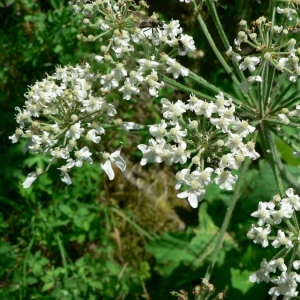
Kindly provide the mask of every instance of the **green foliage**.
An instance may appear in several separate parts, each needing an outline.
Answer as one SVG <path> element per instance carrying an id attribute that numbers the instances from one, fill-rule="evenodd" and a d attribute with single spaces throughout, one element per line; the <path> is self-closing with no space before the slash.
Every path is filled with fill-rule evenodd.
<path id="1" fill-rule="evenodd" d="M 25 175 L 32 166 L 45 167 L 46 157 L 25 156 L 22 149 L 26 145 L 10 146 L 8 139 L 14 128 L 14 106 L 22 106 L 27 86 L 44 77 L 45 72 L 52 73 L 56 64 L 75 64 L 88 58 L 89 54 L 95 52 L 91 45 L 77 42 L 75 36 L 81 30 L 65 1 L 7 1 L 0 3 L 0 43 L 3 49 L 0 53 L 0 113 L 1 143 L 0 166 L 1 170 L 0 221 L 0 298 L 4 300 L 31 299 L 93 300 L 100 299 L 157 299 L 173 299 L 169 291 L 183 289 L 191 291 L 200 282 L 216 241 L 216 237 L 232 195 L 214 187 L 209 187 L 198 215 L 182 205 L 175 204 L 177 214 L 166 204 L 159 206 L 158 202 L 169 201 L 174 196 L 167 192 L 167 182 L 173 182 L 173 177 L 164 170 L 157 168 L 152 175 L 139 173 L 129 189 L 124 177 L 113 184 L 107 184 L 97 164 L 82 168 L 72 174 L 73 185 L 69 187 L 61 183 L 55 172 L 49 171 L 47 175 L 40 178 L 35 186 L 27 190 L 22 189 L 20 183 L 25 180 Z M 251 221 L 248 216 L 256 209 L 258 201 L 267 201 L 277 192 L 271 167 L 261 159 L 260 164 L 249 170 L 240 201 L 237 208 L 241 212 L 233 217 L 212 280 L 218 290 L 228 289 L 228 299 L 264 299 L 267 288 L 264 284 L 254 286 L 246 280 L 258 267 L 259 263 L 266 255 L 266 251 L 252 245 L 246 237 Z M 215 82 L 221 81 L 221 87 L 228 91 L 232 89 L 223 73 L 210 71 L 215 60 L 204 44 L 201 34 L 190 20 L 191 13 L 184 8 L 186 26 L 200 42 L 198 48 L 204 49 L 207 59 L 196 64 L 192 58 L 188 62 L 196 73 L 205 70 L 207 78 Z M 157 105 L 159 98 L 152 102 L 141 94 L 142 101 L 134 112 L 135 106 L 128 102 L 128 120 L 135 114 L 136 120 L 158 120 Z M 246 15 L 256 9 L 249 1 L 227 2 L 227 10 L 223 9 L 222 19 L 226 20 L 239 11 Z M 292 159 L 287 145 L 278 140 L 277 144 L 283 159 L 288 165 L 297 166 L 298 160 Z M 137 138 L 133 136 L 123 141 L 129 155 L 134 151 L 132 145 L 137 143 Z M 299 168 L 288 167 L 289 172 L 298 178 Z M 149 185 L 141 188 L 136 182 L 146 178 Z M 168 87 L 161 96 L 168 97 L 174 92 Z M 189 224 L 194 217 L 195 222 L 184 230 L 178 224 Z M 177 1 L 173 11 L 181 12 L 182 8 Z M 133 163 L 139 160 L 140 153 L 134 152 Z M 148 195 L 142 200 L 140 205 L 141 193 Z M 165 18 L 173 18 L 166 10 Z M 157 186 L 151 184 L 159 177 Z M 167 180 L 163 180 L 161 173 L 166 174 Z M 159 1 L 153 1 L 154 10 Z M 109 145 L 116 143 L 113 138 Z M 182 229 L 175 232 L 177 227 Z"/>

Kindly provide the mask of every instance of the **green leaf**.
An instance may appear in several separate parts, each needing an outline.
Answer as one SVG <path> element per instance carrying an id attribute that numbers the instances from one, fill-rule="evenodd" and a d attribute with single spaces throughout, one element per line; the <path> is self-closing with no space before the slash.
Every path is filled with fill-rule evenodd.
<path id="1" fill-rule="evenodd" d="M 80 244 L 84 242 L 85 240 L 85 234 L 81 234 L 79 236 L 78 234 L 77 240 L 79 244 L 80 242 Z"/>
<path id="2" fill-rule="evenodd" d="M 50 281 L 52 282 L 48 282 L 44 284 L 42 288 L 42 292 L 48 291 L 49 290 L 54 287 L 55 283 L 54 281 Z"/>
<path id="3" fill-rule="evenodd" d="M 26 279 L 26 283 L 30 284 L 34 284 L 38 282 L 38 279 L 34 277 L 27 277 Z"/>
<path id="4" fill-rule="evenodd" d="M 73 211 L 70 206 L 69 206 L 65 204 L 60 204 L 59 206 L 59 210 L 63 213 L 69 216 L 72 216 L 73 215 Z"/>
<path id="5" fill-rule="evenodd" d="M 90 212 L 87 208 L 83 207 L 81 207 L 76 211 L 76 215 L 81 216 L 85 216 L 90 214 Z"/>
<path id="6" fill-rule="evenodd" d="M 244 294 L 248 291 L 255 285 L 249 281 L 249 276 L 254 272 L 251 272 L 247 270 L 242 271 L 238 269 L 231 268 L 230 270 L 231 274 L 231 278 L 232 284 L 233 287 L 239 290 Z"/>
<path id="7" fill-rule="evenodd" d="M 33 274 L 37 277 L 39 277 L 43 275 L 42 267 L 39 263 L 35 263 L 32 269 Z"/>

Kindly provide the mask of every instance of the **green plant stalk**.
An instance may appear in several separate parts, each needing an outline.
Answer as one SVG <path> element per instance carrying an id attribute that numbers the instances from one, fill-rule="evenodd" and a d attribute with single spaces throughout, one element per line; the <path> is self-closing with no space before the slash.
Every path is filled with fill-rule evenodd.
<path id="1" fill-rule="evenodd" d="M 119 209 L 112 207 L 111 210 L 120 216 L 136 229 L 138 233 L 144 236 L 150 240 L 153 240 L 154 237 L 152 236 L 142 228 L 134 222 L 128 217 Z"/>
<path id="2" fill-rule="evenodd" d="M 65 254 L 65 250 L 62 244 L 60 237 L 59 237 L 58 233 L 55 233 L 54 235 L 56 240 L 57 240 L 58 245 L 61 255 L 64 268 L 67 269 L 67 263 Z"/>
<path id="3" fill-rule="evenodd" d="M 265 89 L 264 102 L 265 102 L 264 109 L 266 111 L 269 104 L 270 95 L 271 93 L 271 89 L 274 81 L 275 75 L 275 68 L 271 68 L 271 71 L 270 68 L 268 65 L 266 67 L 268 71 L 269 72 L 267 72 L 269 76 L 268 77 L 268 82 L 266 86 L 265 85 Z"/>
<path id="4" fill-rule="evenodd" d="M 237 87 L 240 83 L 236 77 L 216 46 L 207 28 L 205 23 L 200 14 L 198 13 L 197 18 L 204 33 L 207 39 L 215 54 L 225 70 L 229 75 Z M 223 42 L 225 49 L 228 50 L 230 46 L 225 33 L 222 27 L 215 8 L 214 1 L 208 1 L 206 2 L 211 14 L 218 31 Z M 233 60 L 233 65 L 240 78 L 240 81 L 246 81 L 244 74 L 239 67 L 239 63 Z M 248 104 L 252 103 L 253 105 L 255 102 L 255 98 L 251 90 L 250 94 L 245 96 L 246 101 Z M 197 7 L 196 3 L 193 1 L 195 8 L 195 12 Z"/>
<path id="5" fill-rule="evenodd" d="M 299 184 L 289 172 L 285 169 L 281 160 L 279 156 L 278 151 L 274 152 L 274 153 L 276 161 L 276 168 L 277 166 L 279 170 L 281 175 L 289 185 L 298 191 L 299 191 Z M 284 197 L 285 193 L 283 190 L 283 195 Z"/>
<path id="6" fill-rule="evenodd" d="M 266 62 L 264 59 L 261 66 L 264 80 L 259 84 L 259 105 L 260 116 L 263 118 L 265 114 L 265 95 L 267 87 L 268 82 L 269 84 L 268 78 L 268 74 Z"/>
<path id="7" fill-rule="evenodd" d="M 215 25 L 223 42 L 224 46 L 226 50 L 230 48 L 230 44 L 224 31 L 217 13 L 214 1 L 206 1 L 206 3 L 209 9 L 211 15 L 213 19 Z M 240 69 L 238 63 L 239 62 L 233 61 L 233 64 L 238 74 L 241 81 L 245 81 L 246 80 L 244 74 Z"/>
<path id="8" fill-rule="evenodd" d="M 34 236 L 30 241 L 30 242 L 27 249 L 24 259 L 23 268 L 23 286 L 25 289 L 26 285 L 26 274 L 27 276 L 26 267 L 27 262 L 26 264 L 28 254 L 30 251 L 32 247 L 35 240 Z M 19 290 L 19 294 L 20 300 L 24 299 L 23 298 L 23 292 L 22 294 L 23 289 L 21 287 Z"/>
<path id="9" fill-rule="evenodd" d="M 212 37 L 209 32 L 203 19 L 200 14 L 197 14 L 197 18 L 200 25 L 209 43 L 215 54 L 225 70 L 229 75 L 234 83 L 237 85 L 241 84 L 240 83 L 239 81 L 233 73 L 231 69 L 223 57 L 220 52 L 217 48 Z M 196 10 L 196 6 L 195 4 L 195 8 Z"/>
<path id="10" fill-rule="evenodd" d="M 285 81 L 286 81 L 287 72 L 285 70 L 281 75 L 277 77 L 278 79 L 278 81 L 275 88 L 274 89 L 271 94 L 271 99 L 270 104 L 271 102 L 271 106 L 272 108 L 273 104 L 277 103 L 277 100 L 275 103 L 275 98 L 276 98 L 280 91 L 280 89 Z"/>
<path id="11" fill-rule="evenodd" d="M 278 155 L 277 150 L 272 132 L 268 127 L 266 123 L 262 121 L 261 127 L 264 133 L 264 138 L 265 136 L 268 145 L 268 149 L 272 151 L 269 152 L 269 157 L 270 159 L 269 163 L 271 164 L 279 192 L 280 196 L 284 198 L 285 194 L 280 172 L 279 165 L 281 165 L 281 161 Z"/>
<path id="12" fill-rule="evenodd" d="M 246 173 L 250 164 L 250 159 L 246 158 L 242 166 L 241 171 L 236 184 L 235 187 L 232 199 L 229 206 L 219 233 L 218 239 L 217 240 L 216 245 L 212 254 L 212 258 L 208 267 L 205 275 L 205 279 L 209 280 L 212 274 L 213 269 L 220 251 L 223 240 L 228 228 L 230 220 L 236 204 L 241 194 L 241 190 L 246 176 Z M 197 298 L 197 300 L 200 300 L 200 298 Z"/>
<path id="13" fill-rule="evenodd" d="M 163 81 L 183 91 L 187 93 L 194 94 L 199 97 L 203 99 L 209 100 L 215 102 L 216 100 L 215 98 L 208 95 L 200 92 L 191 88 L 184 86 L 186 85 L 181 84 L 174 80 L 164 75 L 161 76 L 161 77 Z"/>
<path id="14" fill-rule="evenodd" d="M 295 86 L 295 82 L 291 82 L 282 92 L 276 100 L 276 104 L 274 101 L 270 107 L 272 110 L 270 113 L 271 114 L 283 108 L 281 107 L 288 107 L 292 104 L 295 104 L 298 100 L 299 102 L 299 90 L 296 91 L 290 95 L 288 97 L 284 98 L 287 94 L 291 88 Z"/>

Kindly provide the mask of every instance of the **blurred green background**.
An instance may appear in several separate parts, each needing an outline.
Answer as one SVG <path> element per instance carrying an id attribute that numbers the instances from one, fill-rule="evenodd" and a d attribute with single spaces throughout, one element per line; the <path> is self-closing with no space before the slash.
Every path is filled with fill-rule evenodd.
<path id="1" fill-rule="evenodd" d="M 82 29 L 77 17 L 72 14 L 68 1 L 50 0 L 23 1 L 5 0 L 0 3 L 0 125 L 1 131 L 0 176 L 0 233 L 0 300 L 27 299 L 174 299 L 169 292 L 182 289 L 188 291 L 191 299 L 194 286 L 201 283 L 218 229 L 221 225 L 231 194 L 214 187 L 209 189 L 200 209 L 192 210 L 185 201 L 177 199 L 173 186 L 174 170 L 161 165 L 151 165 L 142 169 L 139 165 L 140 153 L 136 150 L 136 145 L 147 140 L 147 135 L 139 137 L 129 135 L 124 142 L 124 155 L 127 160 L 127 171 L 124 175 L 118 172 L 114 181 L 110 182 L 97 163 L 72 172 L 73 185 L 67 186 L 61 182 L 55 169 L 38 180 L 30 189 L 24 190 L 21 185 L 27 174 L 37 166 L 42 167 L 47 164 L 47 159 L 23 152 L 24 143 L 11 144 L 8 137 L 13 134 L 16 127 L 14 116 L 16 106 L 22 107 L 27 87 L 44 78 L 45 73 L 53 74 L 56 65 L 72 65 L 86 61 L 92 63 L 92 53 L 97 53 L 100 45 L 78 42 L 76 36 Z M 268 201 L 276 191 L 271 169 L 262 159 L 259 165 L 254 166 L 249 172 L 242 196 L 233 219 L 211 281 L 219 292 L 226 289 L 228 299 L 267 299 L 267 284 L 253 285 L 248 282 L 249 275 L 259 268 L 259 262 L 268 254 L 247 240 L 246 234 L 251 224 L 250 215 L 256 209 L 258 201 Z M 232 87 L 229 78 L 223 72 L 199 28 L 191 6 L 172 0 L 158 1 L 149 1 L 151 12 L 158 12 L 164 20 L 179 19 L 186 33 L 192 35 L 196 42 L 197 51 L 196 56 L 182 59 L 183 64 L 225 90 L 230 91 Z M 230 42 L 234 39 L 240 19 L 254 20 L 265 13 L 268 6 L 267 1 L 232 1 L 218 1 L 217 7 Z M 133 117 L 142 122 L 148 116 L 159 116 L 159 108 L 151 98 L 147 98 L 144 103 L 129 103 L 126 107 L 127 119 Z M 179 92 L 167 88 L 160 96 L 186 98 Z M 210 29 L 215 30 L 209 15 L 204 6 L 202 12 Z M 113 149 L 116 142 L 107 140 L 108 150 Z M 215 34 L 217 44 L 222 45 Z"/>

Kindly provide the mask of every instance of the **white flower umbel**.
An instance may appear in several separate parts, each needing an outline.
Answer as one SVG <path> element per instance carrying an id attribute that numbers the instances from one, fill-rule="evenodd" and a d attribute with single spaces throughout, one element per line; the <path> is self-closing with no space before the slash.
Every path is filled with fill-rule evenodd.
<path id="1" fill-rule="evenodd" d="M 205 187 L 213 183 L 217 184 L 221 189 L 232 190 L 238 176 L 232 173 L 232 169 L 238 170 L 247 155 L 250 159 L 255 159 L 259 156 L 254 150 L 254 143 L 250 141 L 244 145 L 244 138 L 254 131 L 254 127 L 247 122 L 239 119 L 235 116 L 235 107 L 230 99 L 225 100 L 223 93 L 216 95 L 216 103 L 206 101 L 199 99 L 194 95 L 190 95 L 186 105 L 183 101 L 179 100 L 174 103 L 165 98 L 161 99 L 162 109 L 161 111 L 164 118 L 160 124 L 150 126 L 150 132 L 153 137 L 149 142 L 149 146 L 143 144 L 138 146 L 143 155 L 140 165 L 144 165 L 150 162 L 160 163 L 164 162 L 168 165 L 179 163 L 184 164 L 188 163 L 188 168 L 184 169 L 176 174 L 175 189 L 184 187 L 184 191 L 178 194 L 178 198 L 186 198 L 192 207 L 197 207 L 199 201 L 201 201 L 205 193 Z M 185 117 L 185 114 L 191 113 L 195 113 L 195 121 Z M 207 124 L 203 127 L 201 124 Z"/>
<path id="2" fill-rule="evenodd" d="M 164 84 L 156 74 L 159 69 L 159 75 L 169 73 L 175 78 L 188 75 L 188 69 L 184 67 L 174 58 L 179 55 L 186 55 L 196 50 L 194 42 L 192 37 L 186 34 L 182 34 L 182 29 L 178 20 L 172 20 L 168 23 L 160 21 L 157 14 L 152 15 L 150 20 L 146 18 L 145 11 L 147 5 L 145 1 L 140 1 L 136 3 L 130 0 L 120 1 L 115 0 L 99 1 L 93 0 L 88 3 L 79 2 L 73 6 L 75 14 L 81 13 L 83 22 L 94 34 L 85 37 L 82 33 L 78 35 L 78 39 L 83 41 L 96 42 L 101 38 L 101 45 L 100 49 L 101 53 L 94 55 L 94 59 L 111 72 L 99 75 L 103 91 L 110 91 L 116 89 L 123 93 L 123 99 L 129 100 L 140 91 L 140 85 L 148 85 L 150 95 L 157 97 Z M 132 74 L 138 72 L 138 77 Z"/>
<path id="3" fill-rule="evenodd" d="M 16 120 L 19 126 L 15 133 L 11 138 L 12 142 L 16 142 L 21 138 L 27 139 L 27 144 L 26 149 L 34 153 L 49 156 L 49 164 L 45 171 L 39 169 L 35 172 L 29 173 L 23 185 L 26 189 L 36 180 L 38 176 L 46 172 L 49 168 L 51 164 L 58 162 L 62 165 L 58 168 L 61 172 L 61 180 L 67 184 L 71 184 L 72 181 L 69 175 L 70 170 L 75 167 L 82 167 L 83 163 L 93 164 L 92 156 L 99 152 L 95 147 L 101 141 L 101 136 L 106 132 L 104 127 L 108 128 L 112 126 L 116 127 L 114 117 L 116 113 L 115 107 L 112 103 L 108 103 L 106 97 L 98 97 L 93 94 L 93 86 L 97 77 L 90 70 L 90 66 L 87 64 L 74 67 L 70 66 L 64 67 L 57 67 L 55 73 L 32 86 L 25 95 L 26 99 L 25 104 L 23 109 L 17 108 Z M 125 162 L 120 156 L 120 149 L 109 156 L 109 159 L 102 165 L 111 179 L 113 175 L 110 162 L 114 162 L 123 172 L 125 169 Z M 113 73 L 118 78 L 125 74 L 120 65 L 119 68 L 119 73 Z M 119 128 L 123 128 L 122 123 Z"/>
<path id="4" fill-rule="evenodd" d="M 299 251 L 299 227 L 298 222 L 299 200 L 299 196 L 295 194 L 293 189 L 289 188 L 286 192 L 287 197 L 281 199 L 277 194 L 268 202 L 259 202 L 258 210 L 250 215 L 258 218 L 257 227 L 253 224 L 250 229 L 247 235 L 255 243 L 261 243 L 263 247 L 271 246 L 279 252 L 268 262 L 265 258 L 261 263 L 261 269 L 250 276 L 249 281 L 259 283 L 263 281 L 268 282 L 270 281 L 276 285 L 269 290 L 269 294 L 275 299 L 280 296 L 284 296 L 283 299 L 290 299 L 298 294 L 298 284 L 300 281 L 300 276 L 291 269 L 298 270 L 300 265 L 299 260 L 300 256 Z M 264 228 L 259 226 L 264 226 L 266 222 L 267 224 Z M 274 276 L 270 275 L 274 272 Z"/>

